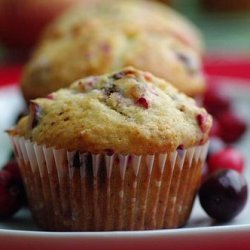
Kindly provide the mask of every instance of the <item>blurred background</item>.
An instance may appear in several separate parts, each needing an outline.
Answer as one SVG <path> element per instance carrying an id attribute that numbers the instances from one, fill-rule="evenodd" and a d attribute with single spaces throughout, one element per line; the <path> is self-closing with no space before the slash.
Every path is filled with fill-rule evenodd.
<path id="1" fill-rule="evenodd" d="M 221 53 L 243 53 L 241 54 L 250 53 L 250 0 L 177 0 L 172 0 L 172 6 L 185 15 L 199 27 L 203 33 L 205 40 L 208 52 Z"/>
<path id="2" fill-rule="evenodd" d="M 207 51 L 213 53 L 235 53 L 240 54 L 250 53 L 250 0 L 244 0 L 231 1 L 227 0 L 158 0 L 165 3 L 167 2 L 174 8 L 194 22 L 201 30 L 205 39 Z M 38 33 L 47 21 L 51 19 L 58 13 L 69 7 L 73 2 L 77 2 L 80 0 L 65 0 L 61 1 L 57 0 L 48 1 L 36 0 L 0 0 L 0 46 L 1 50 L 0 57 L 2 64 L 7 59 L 24 59 L 27 47 L 30 47 L 31 43 L 22 41 L 22 33 L 27 34 L 27 30 L 30 29 L 29 36 L 29 40 L 32 34 L 38 35 Z M 22 22 L 26 25 L 25 30 L 21 25 Z M 39 5 L 40 13 L 35 7 Z M 3 39 L 7 41 L 4 45 Z M 19 46 L 15 43 L 19 42 Z M 10 45 L 11 49 L 7 49 Z"/>
<path id="3" fill-rule="evenodd" d="M 244 0 L 230 1 L 228 0 L 157 0 L 168 4 L 191 20 L 201 31 L 204 37 L 206 46 L 205 61 L 205 67 L 207 66 L 209 72 L 216 62 L 221 64 L 221 60 L 223 61 L 236 62 L 236 68 L 240 62 L 241 70 L 235 75 L 248 74 L 249 78 L 250 74 L 245 72 L 245 64 L 250 65 L 250 41 L 250 0 Z M 72 4 L 82 0 L 0 0 L 0 64 L 5 70 L 0 72 L 0 81 L 13 81 L 18 79 L 20 68 L 26 61 L 34 43 L 34 37 L 37 38 L 40 32 L 47 22 L 66 9 Z M 10 72 L 6 70 L 6 66 L 12 65 L 11 69 L 7 68 Z M 11 72 L 15 77 L 8 79 Z M 92 2 L 97 0 L 84 0 Z"/>

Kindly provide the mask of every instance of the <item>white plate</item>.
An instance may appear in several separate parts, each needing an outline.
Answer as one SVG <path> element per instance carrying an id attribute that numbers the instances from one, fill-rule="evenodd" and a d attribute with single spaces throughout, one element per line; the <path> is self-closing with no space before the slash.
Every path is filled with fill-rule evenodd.
<path id="1" fill-rule="evenodd" d="M 169 230 L 136 231 L 128 232 L 75 232 L 71 233 L 61 232 L 43 232 L 38 230 L 32 220 L 28 209 L 23 209 L 16 214 L 12 219 L 0 222 L 0 249 L 111 249 L 185 249 L 220 249 L 224 248 L 229 249 L 246 249 L 249 244 L 250 226 L 250 198 L 248 203 L 241 214 L 232 221 L 226 224 L 217 224 L 207 216 L 201 208 L 198 201 L 196 200 L 192 214 L 185 228 Z M 0 88 L 0 160 L 1 164 L 7 160 L 10 149 L 10 144 L 3 130 L 9 127 L 13 122 L 14 118 L 23 107 L 23 102 L 17 87 L 9 87 L 7 88 Z M 250 101 L 250 85 L 242 85 L 243 80 L 222 78 L 213 78 L 214 81 L 226 82 L 228 84 L 223 86 L 223 90 L 234 99 L 234 107 L 237 113 L 244 116 L 250 125 L 250 117 L 249 113 Z M 250 134 L 248 132 L 241 142 L 236 145 L 245 155 L 247 159 L 245 176 L 250 184 L 250 157 L 249 153 L 250 145 Z"/>

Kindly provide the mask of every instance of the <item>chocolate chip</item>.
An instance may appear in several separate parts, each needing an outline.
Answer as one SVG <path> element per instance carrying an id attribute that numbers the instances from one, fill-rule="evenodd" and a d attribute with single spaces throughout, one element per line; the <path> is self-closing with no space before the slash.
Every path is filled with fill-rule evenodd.
<path id="1" fill-rule="evenodd" d="M 135 71 L 131 69 L 129 69 L 113 74 L 111 77 L 116 80 L 123 78 L 124 76 L 128 76 L 133 77 L 135 76 Z"/>
<path id="2" fill-rule="evenodd" d="M 182 112 L 185 112 L 186 108 L 184 105 L 180 105 L 182 106 L 178 107 L 178 110 Z"/>
<path id="3" fill-rule="evenodd" d="M 124 76 L 124 72 L 119 72 L 112 75 L 112 77 L 113 79 L 118 80 L 123 78 Z"/>
<path id="4" fill-rule="evenodd" d="M 112 93 L 117 92 L 118 92 L 116 85 L 112 84 L 112 85 L 104 89 L 104 93 L 108 96 L 110 96 Z"/>

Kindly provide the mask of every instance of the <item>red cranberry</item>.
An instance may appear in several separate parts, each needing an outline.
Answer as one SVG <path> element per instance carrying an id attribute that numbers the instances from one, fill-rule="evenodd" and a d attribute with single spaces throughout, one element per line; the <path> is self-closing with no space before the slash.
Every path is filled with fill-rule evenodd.
<path id="1" fill-rule="evenodd" d="M 210 113 L 214 116 L 217 117 L 222 113 L 230 109 L 230 104 L 231 100 L 229 98 L 222 94 L 221 90 L 217 87 L 211 86 L 213 87 L 208 87 L 208 88 L 204 95 L 203 104 L 204 106 L 208 111 Z"/>
<path id="2" fill-rule="evenodd" d="M 221 115 L 218 120 L 219 123 L 221 128 L 220 133 L 220 137 L 227 143 L 231 143 L 235 142 L 241 138 L 241 137 L 245 132 L 247 128 L 246 122 L 241 118 L 231 112 L 226 112 Z"/>
<path id="3" fill-rule="evenodd" d="M 196 117 L 197 122 L 202 132 L 205 132 L 206 131 L 206 127 L 207 115 L 205 114 L 198 114 Z"/>
<path id="4" fill-rule="evenodd" d="M 17 162 L 14 160 L 12 160 L 6 164 L 3 168 L 5 170 L 11 173 L 12 177 L 17 181 L 23 182 L 22 181 L 21 175 Z"/>
<path id="5" fill-rule="evenodd" d="M 87 90 L 92 89 L 94 88 L 97 81 L 98 81 L 98 77 L 92 76 L 90 77 L 88 77 L 86 81 L 85 83 L 84 81 L 84 83 L 80 81 L 79 84 L 79 86 L 84 86 L 84 88 L 89 89 Z"/>
<path id="6" fill-rule="evenodd" d="M 242 153 L 236 149 L 232 148 L 225 148 L 218 152 L 210 156 L 210 157 L 208 160 L 209 172 L 213 172 L 219 169 L 232 169 L 241 173 L 243 172 L 244 168 L 244 157 Z"/>
<path id="7" fill-rule="evenodd" d="M 17 162 L 14 160 L 12 160 L 7 163 L 7 164 L 3 166 L 3 170 L 8 171 L 12 176 L 13 181 L 19 188 L 20 194 L 21 192 L 20 198 L 22 199 L 22 203 L 25 204 L 27 204 L 27 199 L 24 187 L 23 182 L 21 175 L 21 173 L 18 166 Z"/>
<path id="8" fill-rule="evenodd" d="M 203 183 L 200 188 L 199 193 L 199 198 L 201 205 L 206 212 L 211 217 L 219 221 L 227 221 L 232 219 L 240 213 L 243 209 L 246 203 L 248 194 L 247 183 L 244 177 L 236 171 L 232 170 L 224 169 L 215 172 L 208 177 Z"/>
<path id="9" fill-rule="evenodd" d="M 46 98 L 52 100 L 54 99 L 54 95 L 51 93 L 47 95 Z"/>
<path id="10" fill-rule="evenodd" d="M 13 177 L 11 173 L 6 170 L 1 170 L 0 173 L 0 219 L 5 219 L 13 215 L 14 214 L 21 208 L 22 204 L 23 196 L 22 191 L 20 187 Z"/>
<path id="11" fill-rule="evenodd" d="M 136 102 L 136 104 L 145 108 L 146 109 L 148 109 L 149 105 L 148 101 L 143 97 L 140 97 Z"/>

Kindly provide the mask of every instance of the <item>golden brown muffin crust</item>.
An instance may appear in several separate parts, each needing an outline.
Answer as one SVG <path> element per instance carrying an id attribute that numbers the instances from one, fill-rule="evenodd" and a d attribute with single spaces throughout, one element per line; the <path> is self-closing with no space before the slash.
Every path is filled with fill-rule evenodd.
<path id="1" fill-rule="evenodd" d="M 149 73 L 131 68 L 127 68 L 121 71 L 107 75 L 90 77 L 76 81 L 69 88 L 60 90 L 51 94 L 45 98 L 36 99 L 31 102 L 29 115 L 19 122 L 16 129 L 18 134 L 39 144 L 72 150 L 88 151 L 98 153 L 107 150 L 127 154 L 150 154 L 173 151 L 179 148 L 187 148 L 205 143 L 208 137 L 208 133 L 211 126 L 211 118 L 203 108 L 197 107 L 193 99 L 187 97 L 163 80 L 155 77 Z"/>

